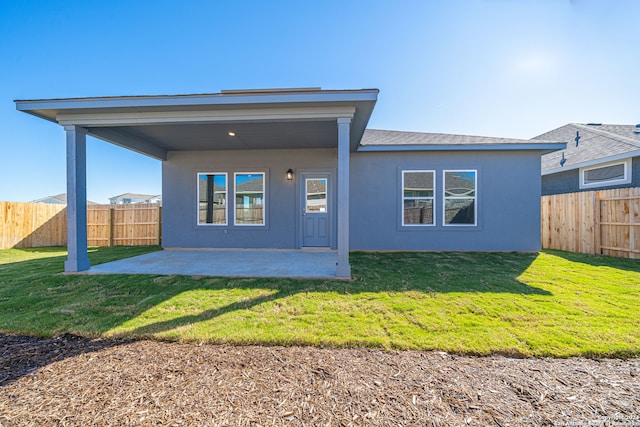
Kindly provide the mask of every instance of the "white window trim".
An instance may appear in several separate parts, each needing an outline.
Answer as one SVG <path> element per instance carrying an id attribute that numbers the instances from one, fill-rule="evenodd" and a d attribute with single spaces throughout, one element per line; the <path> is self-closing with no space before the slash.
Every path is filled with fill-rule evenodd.
<path id="1" fill-rule="evenodd" d="M 436 184 L 437 176 L 435 170 L 401 170 L 401 201 L 400 205 L 401 215 L 401 225 L 404 227 L 434 227 L 436 224 L 436 196 Z M 405 186 L 405 173 L 418 173 L 420 172 L 425 172 L 432 173 L 433 177 L 433 196 L 429 197 L 416 197 L 408 198 L 413 200 L 417 199 L 432 200 L 432 223 L 428 224 L 405 224 L 404 219 L 404 204 L 405 198 L 404 194 Z"/>
<path id="2" fill-rule="evenodd" d="M 229 187 L 228 174 L 225 172 L 196 172 L 197 194 L 196 222 L 197 226 L 211 227 L 209 226 L 219 227 L 228 225 L 229 201 Z M 224 224 L 206 223 L 200 223 L 200 187 L 199 183 L 200 175 L 224 175 L 226 184 L 226 193 L 225 216 L 225 220 Z"/>
<path id="3" fill-rule="evenodd" d="M 476 169 L 458 169 L 452 170 L 446 169 L 442 171 L 442 224 L 446 227 L 477 227 L 478 223 L 478 170 Z M 475 174 L 474 187 L 474 224 L 458 224 L 460 223 L 450 224 L 446 224 L 446 199 L 468 199 L 473 198 L 468 196 L 462 197 L 450 196 L 446 196 L 446 172 L 472 172 Z"/>
<path id="4" fill-rule="evenodd" d="M 266 186 L 266 173 L 257 171 L 253 172 L 249 171 L 245 172 L 234 172 L 233 189 L 233 208 L 234 226 L 243 227 L 262 227 L 266 226 L 266 215 L 267 211 L 266 207 L 267 203 Z M 238 175 L 255 175 L 262 175 L 263 179 L 262 180 L 263 207 L 263 216 L 261 224 L 237 224 L 237 210 L 236 201 L 237 191 L 236 184 Z"/>
<path id="5" fill-rule="evenodd" d="M 626 158 L 626 159 L 602 163 L 587 167 L 579 168 L 579 189 L 587 189 L 611 186 L 627 184 L 630 184 L 632 180 L 632 158 Z M 620 164 L 624 165 L 624 178 L 594 183 L 585 183 L 585 174 L 587 171 L 618 165 Z"/>

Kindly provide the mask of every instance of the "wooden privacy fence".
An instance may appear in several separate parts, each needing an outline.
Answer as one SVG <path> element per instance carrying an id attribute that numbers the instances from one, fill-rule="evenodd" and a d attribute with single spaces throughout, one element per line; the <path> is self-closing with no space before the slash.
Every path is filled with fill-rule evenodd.
<path id="1" fill-rule="evenodd" d="M 87 234 L 89 246 L 125 246 L 148 245 L 161 245 L 161 206 L 154 204 L 125 204 L 121 205 L 93 205 L 87 208 Z"/>
<path id="2" fill-rule="evenodd" d="M 14 248 L 23 248 L 47 246 L 61 246 L 66 245 L 66 205 L 7 202 L 0 202 L 0 249 Z"/>
<path id="3" fill-rule="evenodd" d="M 640 188 L 627 188 L 623 189 L 605 190 L 543 196 L 541 205 L 542 247 L 548 249 L 556 249 L 582 253 L 597 254 L 629 258 L 640 258 Z"/>
<path id="4" fill-rule="evenodd" d="M 555 195 L 542 197 L 541 210 L 541 235 L 543 248 L 621 257 L 640 258 L 640 187 Z M 87 210 L 88 245 L 93 246 L 134 245 L 152 245 L 161 243 L 162 213 L 161 205 L 90 205 Z M 66 245 L 66 206 L 62 205 L 9 202 L 0 202 L 0 249 Z"/>
<path id="5" fill-rule="evenodd" d="M 135 204 L 131 205 L 89 205 L 87 209 L 87 233 L 89 246 L 140 245 L 157 245 L 161 243 L 162 208 L 158 205 Z M 0 202 L 0 249 L 66 245 L 66 205 L 12 202 Z"/>

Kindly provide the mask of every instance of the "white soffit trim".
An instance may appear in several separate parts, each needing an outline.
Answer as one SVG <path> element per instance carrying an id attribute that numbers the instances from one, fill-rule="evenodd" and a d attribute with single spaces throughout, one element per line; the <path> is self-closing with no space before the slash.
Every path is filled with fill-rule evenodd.
<path id="1" fill-rule="evenodd" d="M 637 151 L 628 152 L 609 157 L 605 157 L 594 160 L 579 163 L 565 167 L 560 167 L 552 169 L 547 170 L 542 172 L 542 176 L 573 170 L 585 167 L 593 166 L 614 161 L 640 156 L 640 150 L 635 150 Z"/>
<path id="2" fill-rule="evenodd" d="M 256 121 L 297 121 L 324 120 L 342 118 L 353 118 L 357 109 L 352 106 L 338 107 L 281 108 L 259 109 L 190 111 L 110 113 L 59 114 L 56 119 L 60 125 L 73 125 L 89 127 L 96 126 L 112 126 L 158 124 L 193 123 Z"/>

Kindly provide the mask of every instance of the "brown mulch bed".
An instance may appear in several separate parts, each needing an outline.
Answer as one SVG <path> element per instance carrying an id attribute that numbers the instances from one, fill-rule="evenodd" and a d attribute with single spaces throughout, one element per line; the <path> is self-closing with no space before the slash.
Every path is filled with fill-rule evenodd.
<path id="1" fill-rule="evenodd" d="M 466 357 L 438 352 L 390 352 L 366 349 L 323 349 L 307 347 L 281 347 L 194 345 L 141 341 L 91 340 L 68 335 L 47 339 L 0 334 L 0 426 L 37 425 L 70 426 L 103 425 L 328 426 L 496 425 L 501 426 L 541 425 L 640 425 L 640 359 L 623 360 L 557 359 L 517 359 L 500 356 L 484 357 Z"/>

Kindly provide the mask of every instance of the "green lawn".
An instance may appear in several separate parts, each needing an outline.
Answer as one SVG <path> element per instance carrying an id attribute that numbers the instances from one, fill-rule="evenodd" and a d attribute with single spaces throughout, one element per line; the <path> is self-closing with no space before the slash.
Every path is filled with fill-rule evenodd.
<path id="1" fill-rule="evenodd" d="M 548 251 L 538 254 L 502 253 L 351 253 L 354 280 L 350 282 L 323 280 L 265 279 L 240 279 L 205 277 L 112 275 L 108 276 L 60 275 L 66 254 L 63 247 L 0 251 L 0 331 L 50 336 L 65 332 L 89 336 L 152 337 L 156 339 L 220 343 L 382 347 L 388 349 L 434 349 L 467 354 L 505 354 L 533 356 L 640 356 L 640 261 Z M 155 247 L 118 247 L 90 249 L 92 265 L 159 249 Z"/>

